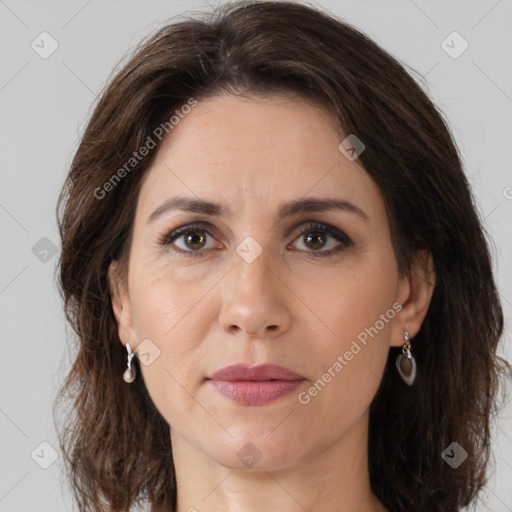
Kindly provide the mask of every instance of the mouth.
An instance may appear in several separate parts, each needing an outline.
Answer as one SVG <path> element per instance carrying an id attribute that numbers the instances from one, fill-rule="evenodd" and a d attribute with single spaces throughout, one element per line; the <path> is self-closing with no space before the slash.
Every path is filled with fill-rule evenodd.
<path id="1" fill-rule="evenodd" d="M 244 364 L 237 364 L 223 368 L 207 378 L 208 383 L 223 396 L 243 405 L 262 405 L 276 400 L 293 392 L 306 381 L 306 378 L 282 366 L 271 364 L 264 364 L 251 367 Z"/>

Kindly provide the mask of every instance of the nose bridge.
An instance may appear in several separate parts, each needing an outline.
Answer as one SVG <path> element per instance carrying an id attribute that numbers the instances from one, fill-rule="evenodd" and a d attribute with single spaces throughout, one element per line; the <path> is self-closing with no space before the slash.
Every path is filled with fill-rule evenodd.
<path id="1" fill-rule="evenodd" d="M 272 265 L 270 249 L 263 249 L 261 245 L 256 246 L 254 239 L 249 239 L 241 243 L 237 248 L 237 253 L 234 257 L 234 265 L 235 267 L 233 275 L 232 298 L 236 295 L 238 299 L 250 303 L 264 305 L 271 299 L 271 289 L 276 285 L 272 281 L 273 274 L 270 270 Z"/>
<path id="2" fill-rule="evenodd" d="M 235 266 L 237 266 L 240 279 L 251 280 L 257 282 L 262 281 L 267 277 L 268 269 L 268 265 L 271 264 L 270 251 L 268 248 L 264 249 L 251 235 L 242 241 L 236 249 L 237 257 L 235 257 Z"/>
<path id="3" fill-rule="evenodd" d="M 271 247 L 273 240 L 272 233 L 269 233 L 265 225 L 266 219 L 254 208 L 249 208 L 247 204 L 242 207 L 242 215 L 239 220 L 245 229 L 249 228 L 251 234 L 247 234 L 238 244 L 235 248 L 236 254 L 233 254 L 234 273 L 239 279 L 241 284 L 245 281 L 261 287 L 269 277 L 269 266 L 276 266 L 273 260 L 273 251 Z M 250 217 L 247 219 L 242 219 L 242 217 Z"/>
<path id="4" fill-rule="evenodd" d="M 249 237 L 239 244 L 233 257 L 234 270 L 230 273 L 229 282 L 225 289 L 220 320 L 225 330 L 233 333 L 241 330 L 252 336 L 268 336 L 272 333 L 277 334 L 288 328 L 290 313 L 283 294 L 282 285 L 277 277 L 271 249 L 265 249 L 253 239 Z"/>

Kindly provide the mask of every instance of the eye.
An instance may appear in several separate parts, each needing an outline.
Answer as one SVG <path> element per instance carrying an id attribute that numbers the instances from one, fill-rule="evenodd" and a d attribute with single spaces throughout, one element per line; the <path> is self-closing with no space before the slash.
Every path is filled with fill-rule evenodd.
<path id="1" fill-rule="evenodd" d="M 313 222 L 300 232 L 298 238 L 287 247 L 297 249 L 296 245 L 300 241 L 298 249 L 308 253 L 315 257 L 328 257 L 354 245 L 350 237 L 335 227 L 324 223 Z M 159 245 L 163 247 L 170 247 L 173 251 L 185 256 L 196 257 L 203 256 L 206 251 L 219 246 L 210 230 L 202 223 L 181 227 L 162 236 L 159 240 Z"/>
<path id="2" fill-rule="evenodd" d="M 196 224 L 194 225 L 188 225 L 175 230 L 163 236 L 159 241 L 159 245 L 164 247 L 171 246 L 178 252 L 188 256 L 200 256 L 205 249 L 213 249 L 216 245 L 214 238 L 208 229 L 203 224 Z"/>
<path id="3" fill-rule="evenodd" d="M 343 232 L 331 225 L 316 222 L 308 225 L 307 228 L 301 231 L 300 236 L 295 240 L 302 243 L 303 247 L 298 249 L 311 253 L 315 257 L 326 257 L 339 252 L 354 245 L 352 240 Z M 298 242 L 294 242 L 293 246 Z"/>

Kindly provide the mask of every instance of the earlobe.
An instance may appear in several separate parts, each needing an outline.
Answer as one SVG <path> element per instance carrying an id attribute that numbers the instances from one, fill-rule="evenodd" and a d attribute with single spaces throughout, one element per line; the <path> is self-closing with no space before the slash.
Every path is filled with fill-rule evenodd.
<path id="1" fill-rule="evenodd" d="M 132 339 L 132 324 L 131 309 L 128 295 L 126 290 L 126 286 L 119 275 L 119 262 L 115 260 L 110 263 L 108 271 L 107 278 L 109 284 L 111 301 L 113 312 L 117 322 L 119 338 L 124 345 Z"/>
<path id="2" fill-rule="evenodd" d="M 404 342 L 404 332 L 407 331 L 411 339 L 418 333 L 429 308 L 435 286 L 435 273 L 434 269 L 433 258 L 430 252 L 422 251 L 417 254 L 415 258 L 409 275 L 403 278 L 399 286 L 399 301 L 402 305 L 402 309 L 396 317 L 392 329 L 390 343 L 393 346 L 401 346 Z"/>

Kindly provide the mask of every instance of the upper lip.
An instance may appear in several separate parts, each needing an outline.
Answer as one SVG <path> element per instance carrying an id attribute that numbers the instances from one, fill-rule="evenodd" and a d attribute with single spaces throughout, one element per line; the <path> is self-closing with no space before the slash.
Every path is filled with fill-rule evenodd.
<path id="1" fill-rule="evenodd" d="M 214 373 L 209 379 L 211 380 L 234 381 L 258 381 L 281 380 L 303 380 L 304 377 L 282 366 L 273 364 L 262 364 L 254 366 L 250 366 L 246 364 L 235 364 L 223 368 Z"/>

